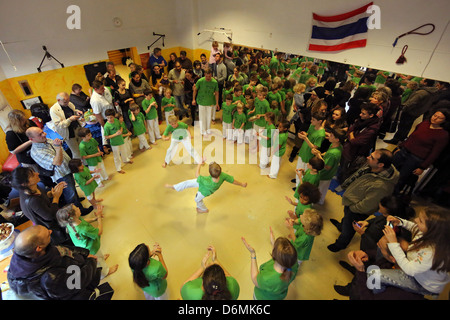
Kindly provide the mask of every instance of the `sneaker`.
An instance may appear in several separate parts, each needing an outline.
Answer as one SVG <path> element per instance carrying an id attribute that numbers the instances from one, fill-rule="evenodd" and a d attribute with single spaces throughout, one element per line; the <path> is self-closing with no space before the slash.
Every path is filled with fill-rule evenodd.
<path id="1" fill-rule="evenodd" d="M 296 183 L 296 179 L 295 178 L 291 180 L 292 183 Z"/>
<path id="2" fill-rule="evenodd" d="M 391 140 L 383 140 L 384 142 L 388 144 L 396 145 L 400 142 L 394 139 L 389 139 Z"/>
<path id="3" fill-rule="evenodd" d="M 335 285 L 334 286 L 334 290 L 339 294 L 343 296 L 350 296 L 350 289 L 351 285 L 350 283 L 345 286 Z"/>

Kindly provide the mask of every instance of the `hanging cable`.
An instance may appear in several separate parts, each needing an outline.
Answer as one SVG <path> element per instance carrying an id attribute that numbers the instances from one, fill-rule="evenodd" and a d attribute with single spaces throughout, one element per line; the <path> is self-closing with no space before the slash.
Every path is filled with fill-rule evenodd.
<path id="1" fill-rule="evenodd" d="M 394 42 L 393 45 L 393 47 L 395 47 L 399 39 L 407 35 L 413 34 L 420 35 L 427 35 L 432 33 L 435 29 L 435 25 L 431 23 L 427 23 L 403 34 L 397 37 Z M 415 31 L 427 26 L 431 26 L 432 28 L 432 30 L 428 32 L 424 33 L 418 32 Z"/>

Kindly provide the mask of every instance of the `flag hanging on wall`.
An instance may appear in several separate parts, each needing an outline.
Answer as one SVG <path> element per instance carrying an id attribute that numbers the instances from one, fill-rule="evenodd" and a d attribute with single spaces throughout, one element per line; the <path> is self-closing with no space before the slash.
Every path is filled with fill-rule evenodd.
<path id="1" fill-rule="evenodd" d="M 371 3 L 350 12 L 332 16 L 323 16 L 313 13 L 313 22 L 311 38 L 309 44 L 309 50 L 313 51 L 330 52 L 340 51 L 355 48 L 365 47 L 367 42 L 368 27 L 367 22 L 369 15 L 366 9 L 374 3 L 372 1 Z"/>

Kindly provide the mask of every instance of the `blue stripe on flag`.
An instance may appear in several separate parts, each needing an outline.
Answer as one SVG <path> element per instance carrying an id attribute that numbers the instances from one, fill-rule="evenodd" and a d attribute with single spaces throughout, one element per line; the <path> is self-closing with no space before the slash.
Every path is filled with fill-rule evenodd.
<path id="1" fill-rule="evenodd" d="M 367 23 L 368 17 L 364 17 L 353 23 L 334 28 L 330 28 L 313 26 L 311 39 L 335 40 L 340 39 L 361 33 L 364 33 L 368 31 Z"/>

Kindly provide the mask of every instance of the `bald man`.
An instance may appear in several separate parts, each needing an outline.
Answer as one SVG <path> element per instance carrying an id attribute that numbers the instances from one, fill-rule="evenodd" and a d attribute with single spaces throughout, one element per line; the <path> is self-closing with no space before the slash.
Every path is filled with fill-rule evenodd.
<path id="1" fill-rule="evenodd" d="M 79 147 L 80 139 L 77 135 L 77 131 L 80 127 L 79 119 L 83 116 L 83 112 L 76 109 L 74 104 L 70 102 L 70 96 L 65 92 L 61 92 L 56 96 L 57 101 L 50 109 L 50 116 L 55 127 L 55 131 L 62 137 L 69 147 L 72 154 L 72 158 L 81 158 Z"/>
<path id="2" fill-rule="evenodd" d="M 50 241 L 51 230 L 38 225 L 27 228 L 18 235 L 15 241 L 14 250 L 7 276 L 10 287 L 16 294 L 23 297 L 50 300 L 86 300 L 90 298 L 100 281 L 100 272 L 97 268 L 96 258 L 90 254 L 88 250 L 77 247 L 70 248 L 61 246 L 51 246 Z"/>

